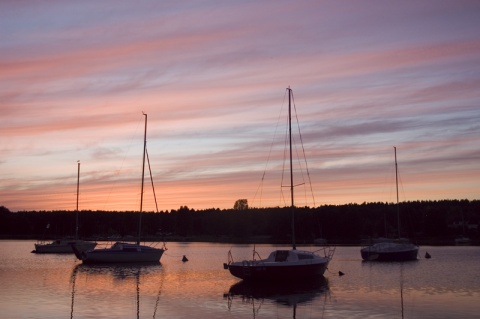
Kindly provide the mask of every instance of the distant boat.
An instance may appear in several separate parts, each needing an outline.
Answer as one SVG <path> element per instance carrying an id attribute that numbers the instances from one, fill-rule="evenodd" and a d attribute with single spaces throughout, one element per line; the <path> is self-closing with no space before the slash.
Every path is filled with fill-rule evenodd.
<path id="1" fill-rule="evenodd" d="M 80 162 L 78 162 L 77 169 L 77 189 L 76 212 L 76 220 L 75 239 L 57 239 L 51 242 L 40 241 L 35 244 L 35 248 L 34 253 L 74 253 L 72 246 L 74 243 L 79 251 L 83 251 L 90 250 L 95 248 L 97 244 L 96 242 L 82 240 L 78 239 L 78 231 L 79 227 L 78 218 L 79 212 L 78 208 L 79 194 L 80 163 Z M 47 229 L 51 226 L 47 223 Z"/>
<path id="2" fill-rule="evenodd" d="M 461 245 L 471 245 L 471 239 L 465 236 L 465 221 L 463 212 L 463 210 L 461 215 L 462 217 L 462 235 L 455 238 L 455 244 L 460 246 Z"/>
<path id="3" fill-rule="evenodd" d="M 294 201 L 293 167 L 292 158 L 291 107 L 293 94 L 291 89 L 287 88 L 288 92 L 289 106 L 288 117 L 290 156 L 290 186 L 292 218 L 291 224 L 292 230 L 292 249 L 288 250 L 275 250 L 265 259 L 254 259 L 257 254 L 254 250 L 253 259 L 234 262 L 230 251 L 228 255 L 228 263 L 224 263 L 224 269 L 228 269 L 233 276 L 246 280 L 265 281 L 276 281 L 297 280 L 301 279 L 312 280 L 323 276 L 334 253 L 335 248 L 323 248 L 324 256 L 317 255 L 313 252 L 297 250 L 295 242 L 294 217 L 295 206 Z"/>
<path id="4" fill-rule="evenodd" d="M 460 237 L 455 238 L 455 244 L 458 245 L 471 245 L 471 239 L 467 237 L 463 236 L 458 236 Z"/>
<path id="5" fill-rule="evenodd" d="M 142 170 L 141 193 L 139 219 L 138 239 L 136 243 L 118 242 L 107 248 L 97 249 L 84 251 L 80 251 L 74 243 L 72 246 L 75 252 L 76 257 L 86 264 L 105 263 L 143 263 L 154 262 L 158 263 L 166 248 L 158 248 L 140 244 L 141 238 L 141 223 L 143 199 L 144 177 L 145 167 L 146 145 L 147 123 L 147 114 L 144 113 L 145 119 L 144 141 Z"/>
<path id="6" fill-rule="evenodd" d="M 398 184 L 398 170 L 396 152 L 396 147 L 394 147 L 395 159 L 396 192 L 397 204 L 396 202 L 397 210 L 397 223 L 398 239 L 394 240 L 390 239 L 382 242 L 378 242 L 361 249 L 361 255 L 363 260 L 372 261 L 408 261 L 417 259 L 418 251 L 419 247 L 411 243 L 406 239 L 400 238 L 400 216 L 399 207 Z"/>
<path id="7" fill-rule="evenodd" d="M 40 242 L 35 244 L 35 248 L 34 253 L 42 254 L 49 253 L 53 254 L 57 253 L 59 254 L 63 253 L 68 254 L 72 254 L 74 253 L 72 245 L 75 245 L 79 251 L 83 251 L 90 250 L 95 248 L 97 244 L 96 242 L 87 241 L 76 239 L 78 240 L 72 239 L 58 239 L 51 242 L 45 243 Z"/>

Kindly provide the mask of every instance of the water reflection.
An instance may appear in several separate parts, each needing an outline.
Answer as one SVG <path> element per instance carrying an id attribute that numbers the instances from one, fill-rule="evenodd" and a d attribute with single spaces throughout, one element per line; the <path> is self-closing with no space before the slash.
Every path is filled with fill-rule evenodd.
<path id="1" fill-rule="evenodd" d="M 365 305 L 368 305 L 370 313 L 386 314 L 387 312 L 396 317 L 405 318 L 405 312 L 411 305 L 405 302 L 405 297 L 412 297 L 413 290 L 412 285 L 414 280 L 412 275 L 418 276 L 418 271 L 420 264 L 419 259 L 414 261 L 394 262 L 380 262 L 362 261 L 362 270 L 356 277 L 360 280 L 355 283 L 359 292 L 358 299 L 361 299 L 363 294 L 372 300 L 378 301 L 372 304 L 365 300 Z"/>
<path id="2" fill-rule="evenodd" d="M 151 284 L 158 284 L 158 289 L 156 295 L 156 299 L 153 311 L 153 319 L 156 315 L 164 280 L 162 265 L 158 262 L 154 263 L 134 264 L 97 264 L 93 265 L 83 264 L 79 264 L 74 267 L 71 274 L 71 287 L 72 291 L 71 296 L 70 318 L 74 319 L 74 309 L 77 307 L 78 312 L 84 313 L 85 309 L 78 309 L 82 306 L 76 306 L 75 298 L 81 297 L 85 298 L 91 294 L 96 295 L 103 288 L 110 292 L 115 291 L 115 296 L 135 295 L 136 319 L 140 318 L 140 298 L 141 287 L 148 289 L 147 282 Z M 83 285 L 86 289 L 79 290 L 77 282 L 81 276 Z M 104 315 L 108 316 L 113 314 L 100 314 L 96 313 L 96 317 Z M 92 308 L 98 309 L 98 306 L 91 305 Z M 100 302 L 108 300 L 108 297 L 103 300 L 97 300 Z M 144 295 L 151 296 L 151 292 Z M 113 288 L 108 287 L 113 284 Z M 109 304 L 113 306 L 114 302 Z M 94 302 L 98 299 L 94 298 Z"/>
<path id="3" fill-rule="evenodd" d="M 230 245 L 201 243 L 180 244 L 170 243 L 170 251 L 179 251 L 175 256 L 164 255 L 161 265 L 145 266 L 129 265 L 121 266 L 81 265 L 70 255 L 38 255 L 29 253 L 34 241 L 0 241 L 0 318 L 62 318 L 131 319 L 136 317 L 145 318 L 206 318 L 210 319 L 283 318 L 310 318 L 402 318 L 402 304 L 404 318 L 425 318 L 446 319 L 453 318 L 478 319 L 480 310 L 480 247 L 469 246 L 457 247 L 428 247 L 433 258 L 405 263 L 362 263 L 358 253 L 358 247 L 339 247 L 326 275 L 328 282 L 325 289 L 304 289 L 279 287 L 259 289 L 238 283 L 240 289 L 233 288 L 230 296 L 230 287 L 239 281 L 220 269 Z M 247 257 L 251 252 L 251 246 L 245 246 L 241 252 Z M 191 260 L 185 264 L 180 260 L 184 253 Z M 336 270 L 342 270 L 346 276 L 336 276 Z M 270 251 L 273 247 L 264 245 L 260 248 Z M 239 250 L 242 246 L 233 246 Z"/>
<path id="4" fill-rule="evenodd" d="M 317 280 L 298 282 L 260 282 L 240 281 L 230 287 L 228 293 L 224 294 L 228 301 L 228 309 L 232 311 L 236 298 L 240 300 L 242 304 L 251 304 L 253 312 L 253 317 L 259 314 L 262 307 L 265 301 L 287 307 L 292 309 L 293 318 L 296 318 L 297 306 L 303 304 L 307 305 L 311 304 L 315 301 L 323 299 L 325 307 L 326 298 L 329 292 L 329 287 L 327 279 L 322 276 Z"/>
<path id="5" fill-rule="evenodd" d="M 404 302 L 403 295 L 404 277 L 403 264 L 404 263 L 400 264 L 400 292 L 401 310 L 401 318 L 403 319 L 404 317 Z"/>

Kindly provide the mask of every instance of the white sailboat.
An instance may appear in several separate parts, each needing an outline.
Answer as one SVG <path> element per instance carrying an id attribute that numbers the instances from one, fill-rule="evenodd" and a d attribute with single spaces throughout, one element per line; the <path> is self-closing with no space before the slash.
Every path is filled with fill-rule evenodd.
<path id="1" fill-rule="evenodd" d="M 297 280 L 301 279 L 306 280 L 312 280 L 317 279 L 323 275 L 327 268 L 329 263 L 333 256 L 335 249 L 334 247 L 323 248 L 324 255 L 321 256 L 313 252 L 297 250 L 295 242 L 294 211 L 295 211 L 294 196 L 292 149 L 291 109 L 293 94 L 291 89 L 287 87 L 289 101 L 288 122 L 289 127 L 290 165 L 290 187 L 292 218 L 291 226 L 292 228 L 292 249 L 288 250 L 275 250 L 265 259 L 254 259 L 258 253 L 254 251 L 253 260 L 234 261 L 230 251 L 228 255 L 228 263 L 224 263 L 224 269 L 228 269 L 233 276 L 246 280 L 265 281 L 276 281 Z"/>
<path id="2" fill-rule="evenodd" d="M 463 213 L 463 210 L 461 215 L 462 217 L 462 235 L 459 236 L 455 238 L 455 244 L 458 245 L 471 245 L 471 240 L 469 237 L 465 236 L 465 221 Z"/>
<path id="3" fill-rule="evenodd" d="M 145 165 L 146 147 L 147 121 L 147 114 L 143 113 L 145 117 L 144 143 L 143 154 L 142 173 L 140 206 L 139 219 L 138 239 L 136 243 L 118 242 L 107 248 L 98 249 L 83 251 L 77 250 L 76 245 L 72 245 L 75 252 L 76 257 L 86 264 L 99 263 L 145 263 L 154 262 L 158 263 L 166 248 L 165 247 L 159 248 L 153 246 L 143 245 L 140 244 L 141 239 L 142 213 Z"/>
<path id="4" fill-rule="evenodd" d="M 79 223 L 78 221 L 79 209 L 78 211 L 79 193 L 80 165 L 80 162 L 78 162 L 77 169 L 77 189 L 76 212 L 76 220 L 75 239 L 68 238 L 64 239 L 57 239 L 51 242 L 40 241 L 35 244 L 35 248 L 34 253 L 74 253 L 72 246 L 74 243 L 79 251 L 83 251 L 90 250 L 95 248 L 97 244 L 96 242 L 82 240 L 78 238 Z M 46 228 L 49 229 L 49 223 Z"/>
<path id="5" fill-rule="evenodd" d="M 395 161 L 396 190 L 397 222 L 398 239 L 395 241 L 391 240 L 375 243 L 372 245 L 361 248 L 361 255 L 363 260 L 372 261 L 404 261 L 417 260 L 417 258 L 419 247 L 411 243 L 407 240 L 401 238 L 400 223 L 399 201 L 398 188 L 398 169 L 396 151 L 396 147 L 394 147 Z"/>

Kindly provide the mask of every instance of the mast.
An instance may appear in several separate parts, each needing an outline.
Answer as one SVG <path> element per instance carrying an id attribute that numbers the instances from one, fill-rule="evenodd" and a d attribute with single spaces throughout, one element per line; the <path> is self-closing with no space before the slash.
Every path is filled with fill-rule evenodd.
<path id="1" fill-rule="evenodd" d="M 396 196 L 397 212 L 397 216 L 398 234 L 398 238 L 401 238 L 400 223 L 399 203 L 398 182 L 398 169 L 396 152 L 396 148 L 394 145 L 395 164 L 395 168 L 396 186 Z"/>
<path id="2" fill-rule="evenodd" d="M 77 184 L 76 209 L 76 223 L 75 236 L 75 240 L 79 239 L 78 238 L 78 231 L 79 227 L 78 225 L 79 213 L 78 209 L 79 197 L 79 187 L 80 169 L 80 161 L 77 161 L 78 166 L 77 171 Z"/>
<path id="3" fill-rule="evenodd" d="M 142 113 L 145 117 L 144 139 L 143 157 L 142 164 L 142 173 L 141 188 L 140 209 L 138 236 L 137 244 L 139 245 L 140 243 L 142 220 L 143 203 L 144 183 L 145 160 L 146 149 L 146 145 L 147 139 L 146 141 L 147 127 L 147 114 L 146 114 L 142 112 Z"/>
<path id="4" fill-rule="evenodd" d="M 288 117 L 289 133 L 289 138 L 290 150 L 289 148 L 290 156 L 290 183 L 291 203 L 292 225 L 291 224 L 292 230 L 292 249 L 296 249 L 295 237 L 294 208 L 294 194 L 293 175 L 293 171 L 292 150 L 292 146 L 291 113 L 291 101 L 292 91 L 289 86 L 289 88 L 287 88 L 288 92 L 289 100 L 289 108 L 288 112 L 289 118 Z"/>

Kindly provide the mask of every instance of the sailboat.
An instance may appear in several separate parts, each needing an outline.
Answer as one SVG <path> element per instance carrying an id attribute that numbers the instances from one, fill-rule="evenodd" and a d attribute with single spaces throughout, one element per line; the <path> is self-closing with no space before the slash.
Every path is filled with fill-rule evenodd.
<path id="1" fill-rule="evenodd" d="M 458 245 L 470 245 L 471 243 L 471 239 L 465 236 L 465 221 L 463 213 L 463 210 L 461 215 L 462 217 L 462 235 L 459 236 L 455 238 L 455 244 Z"/>
<path id="2" fill-rule="evenodd" d="M 72 244 L 75 244 L 78 250 L 81 251 L 90 250 L 95 248 L 98 243 L 90 241 L 85 241 L 78 238 L 78 231 L 79 227 L 78 218 L 79 212 L 78 208 L 79 194 L 80 165 L 78 161 L 77 178 L 77 189 L 76 212 L 76 222 L 75 239 L 57 239 L 51 242 L 46 243 L 42 241 L 35 244 L 35 248 L 34 253 L 74 253 L 72 248 Z M 47 228 L 48 229 L 50 225 L 48 223 Z"/>
<path id="3" fill-rule="evenodd" d="M 417 260 L 418 246 L 411 243 L 407 240 L 401 239 L 400 224 L 399 198 L 398 191 L 398 169 L 396 151 L 396 147 L 394 147 L 395 161 L 396 192 L 397 221 L 398 241 L 389 241 L 379 242 L 361 249 L 361 255 L 363 260 L 372 261 L 404 261 Z"/>
<path id="4" fill-rule="evenodd" d="M 143 207 L 143 195 L 144 181 L 145 165 L 146 145 L 147 123 L 147 114 L 143 113 L 145 117 L 144 143 L 143 154 L 141 189 L 140 209 L 139 218 L 138 238 L 137 243 L 117 242 L 107 248 L 97 249 L 84 251 L 80 251 L 75 244 L 72 246 L 74 250 L 76 257 L 86 264 L 105 263 L 147 263 L 151 262 L 158 263 L 166 248 L 165 247 L 159 248 L 153 246 L 143 245 L 140 244 L 141 238 L 141 220 Z"/>
<path id="5" fill-rule="evenodd" d="M 285 249 L 272 251 L 267 259 L 254 259 L 259 254 L 254 251 L 252 260 L 234 261 L 231 252 L 228 253 L 228 263 L 224 263 L 224 269 L 228 269 L 232 275 L 244 280 L 267 281 L 283 281 L 304 279 L 307 280 L 313 280 L 323 275 L 327 268 L 329 263 L 333 256 L 335 248 L 323 248 L 324 255 L 320 256 L 313 252 L 307 251 L 297 250 L 295 242 L 295 236 L 294 213 L 295 209 L 294 200 L 293 170 L 292 153 L 291 107 L 293 91 L 287 87 L 289 104 L 288 114 L 290 163 L 290 187 L 292 218 L 291 224 L 292 230 L 292 249 L 286 250 Z"/>

